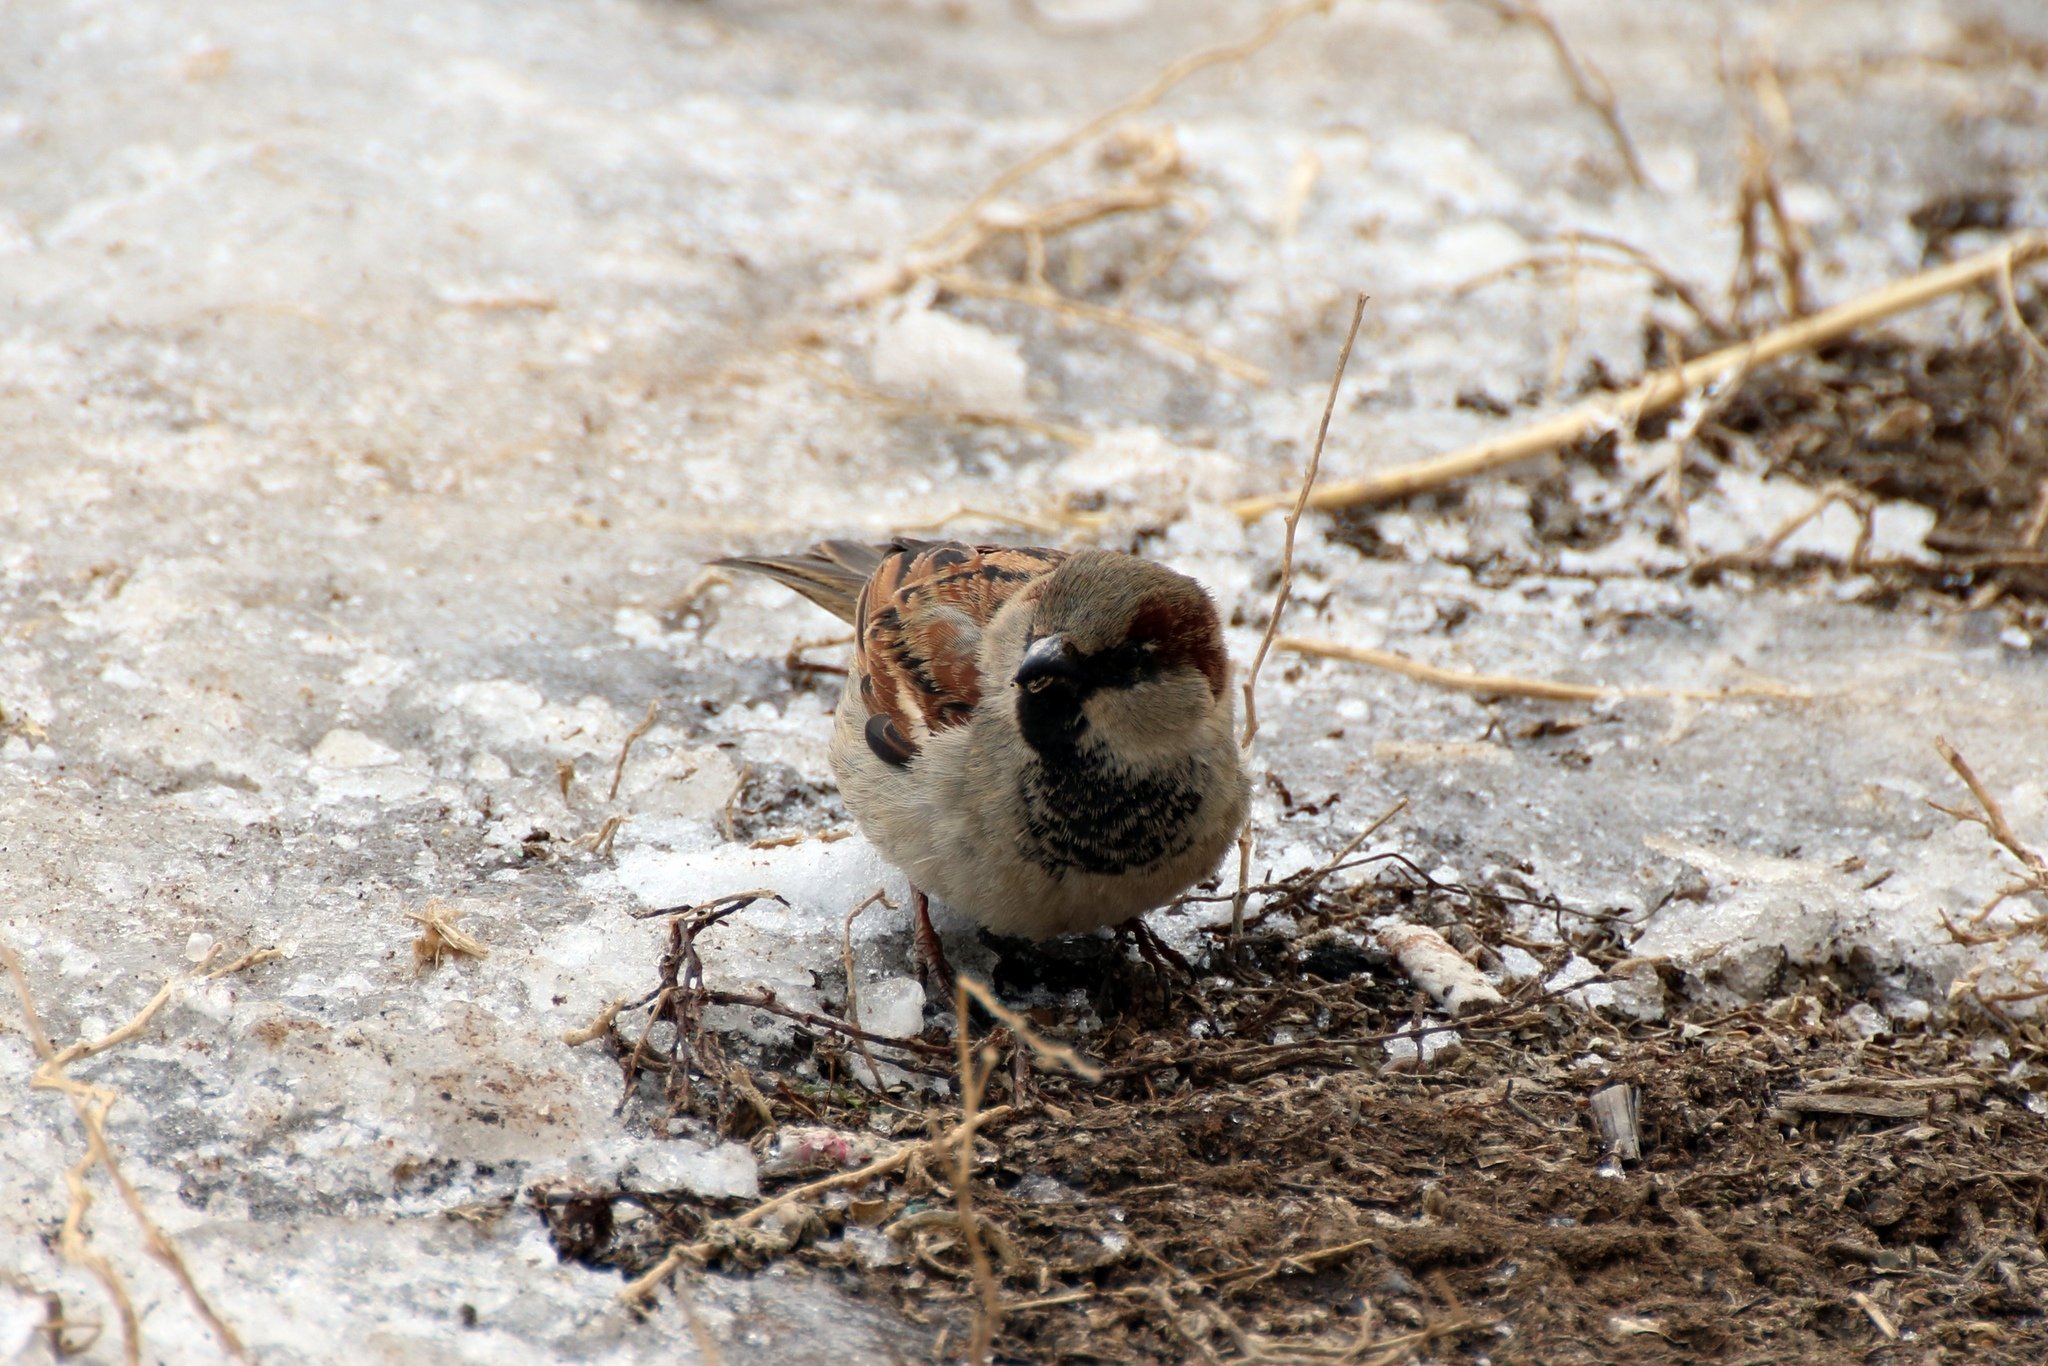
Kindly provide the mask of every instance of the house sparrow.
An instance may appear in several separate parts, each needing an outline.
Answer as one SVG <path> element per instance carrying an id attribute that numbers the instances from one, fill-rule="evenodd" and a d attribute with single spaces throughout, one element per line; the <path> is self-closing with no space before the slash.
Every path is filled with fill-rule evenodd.
<path id="1" fill-rule="evenodd" d="M 868 838 L 910 878 L 919 946 L 928 965 L 949 985 L 951 974 L 929 918 L 927 892 L 996 932 L 1038 939 L 1114 925 L 1130 927 L 1149 954 L 1162 947 L 1138 919 L 1212 872 L 1247 816 L 1250 783 L 1235 739 L 1230 670 L 1216 606 L 1195 580 L 1129 554 L 897 540 L 884 546 L 830 540 L 797 557 L 731 557 L 715 563 L 770 576 L 855 626 L 854 654 L 837 710 L 830 757 L 844 800 Z"/>

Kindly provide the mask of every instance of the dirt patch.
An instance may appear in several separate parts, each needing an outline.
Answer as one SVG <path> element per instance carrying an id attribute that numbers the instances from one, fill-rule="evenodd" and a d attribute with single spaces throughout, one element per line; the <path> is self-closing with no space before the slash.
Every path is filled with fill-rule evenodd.
<path id="1" fill-rule="evenodd" d="M 1965 596 L 1985 582 L 1999 581 L 2014 598 L 2048 601 L 2048 554 L 2043 554 L 2042 513 L 2048 506 L 2048 373 L 2009 327 L 1957 345 L 1918 345 L 1886 335 L 1860 338 L 1751 377 L 1702 437 L 1725 457 L 1731 436 L 1750 440 L 1777 471 L 1818 486 L 1838 484 L 1873 498 L 1913 502 L 1934 511 L 1937 520 L 1924 545 L 1941 561 L 1926 583 Z M 2038 331 L 2048 316 L 2048 305 L 2036 293 L 2019 305 L 2028 325 Z"/>
<path id="2" fill-rule="evenodd" d="M 1560 945 L 1524 939 L 1508 902 L 1425 883 L 1398 865 L 1342 891 L 1304 874 L 1277 901 L 1294 925 L 1256 928 L 1234 968 L 1218 953 L 1198 985 L 1167 981 L 1106 940 L 1009 955 L 998 980 L 1038 1032 L 1100 1062 L 1096 1083 L 1026 1066 L 1012 1031 L 977 1025 L 996 1061 L 982 1108 L 1010 1106 L 977 1143 L 971 1199 L 1004 1303 L 994 1353 L 1002 1360 L 1472 1360 L 1565 1362 L 2041 1360 L 2048 1347 L 2048 1122 L 2013 1059 L 2039 1064 L 2048 1041 L 2034 1024 L 1858 1037 L 1839 1023 L 1860 998 L 1850 976 L 1815 975 L 1772 1006 L 1714 1014 L 1673 994 L 1666 1018 L 1642 1021 L 1525 985 L 1508 1007 L 1469 1020 L 1421 1067 L 1390 1062 L 1389 1040 L 1432 1019 L 1426 1002 L 1360 931 L 1377 914 L 1435 924 L 1482 959 L 1511 946 L 1560 966 L 1569 953 L 1625 975 L 1624 923 L 1548 908 Z M 783 1258 L 813 1265 L 931 1325 L 935 1360 L 964 1355 L 978 1297 L 948 1161 L 911 1156 L 890 1170 L 747 1224 L 751 1205 L 639 1190 L 535 1191 L 561 1256 L 637 1276 L 682 1245 L 684 1274 L 743 1274 Z M 679 918 L 652 1024 L 613 1026 L 632 1101 L 784 1156 L 801 1146 L 811 1162 L 771 1164 L 774 1191 L 946 1133 L 962 1116 L 945 1102 L 911 1106 L 857 1087 L 858 1043 L 814 1018 L 797 1022 L 786 1049 L 703 1039 L 688 946 L 738 909 L 729 904 Z M 1587 1113 L 1589 1095 L 1629 1086 L 1640 1108 L 1640 1161 L 1610 1153 Z M 911 1049 L 870 1044 L 872 1056 L 922 1072 L 950 1072 L 948 1022 L 935 1018 Z"/>
<path id="3" fill-rule="evenodd" d="M 1917 503 L 1936 517 L 1918 556 L 1875 555 L 1862 539 L 1847 557 L 1778 549 L 1807 519 L 1759 532 L 1758 544 L 1744 551 L 1696 556 L 1684 568 L 1645 571 L 1706 581 L 1736 570 L 1757 580 L 1777 583 L 1853 575 L 1869 580 L 1868 600 L 1881 607 L 1908 590 L 1929 592 L 1976 609 L 2001 601 L 2037 626 L 2048 623 L 2048 350 L 2039 339 L 2048 328 L 2048 295 L 2022 285 L 2009 299 L 1993 288 L 1970 338 L 1937 344 L 1874 331 L 1765 366 L 1741 378 L 1692 430 L 1677 472 L 1624 468 L 1613 432 L 1577 441 L 1519 478 L 1528 489 L 1529 530 L 1545 551 L 1602 549 L 1632 527 L 1648 530 L 1665 546 L 1689 547 L 1685 508 L 1730 468 L 1762 461 L 1767 476 L 1797 481 L 1814 491 L 1812 514 L 1837 501 L 1862 518 L 1867 540 L 1872 509 L 1880 502 Z M 1355 505 L 1333 515 L 1329 538 L 1370 558 L 1404 558 L 1379 532 L 1380 507 Z M 1684 340 L 1653 320 L 1645 325 L 1645 373 L 1655 373 L 1727 344 L 1726 335 L 1703 332 Z M 1929 224 L 1957 221 L 1959 232 L 1992 210 L 1973 200 L 1929 204 Z M 1480 559 L 1452 560 L 1494 580 L 1533 568 L 1495 551 Z M 1454 511 L 1463 495 L 1453 487 L 1406 500 L 1411 509 L 1435 516 Z M 1645 418 L 1635 434 L 1652 441 L 1666 435 L 1679 414 L 1669 410 Z M 1580 395 L 1625 387 L 1596 365 L 1574 389 Z M 1588 501 L 1582 470 L 1597 472 L 1611 494 Z M 1505 413 L 1507 405 L 1465 394 L 1459 406 Z"/>

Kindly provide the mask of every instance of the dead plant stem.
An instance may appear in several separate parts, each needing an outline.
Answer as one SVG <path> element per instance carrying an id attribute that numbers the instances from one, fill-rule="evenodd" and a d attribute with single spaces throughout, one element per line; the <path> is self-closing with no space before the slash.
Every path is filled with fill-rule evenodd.
<path id="1" fill-rule="evenodd" d="M 938 1138 L 922 1143 L 910 1143 L 856 1170 L 834 1174 L 788 1190 L 757 1205 L 727 1222 L 738 1228 L 754 1227 L 769 1215 L 837 1189 L 860 1186 L 871 1180 L 896 1172 L 916 1161 L 927 1161 L 944 1154 L 956 1143 L 971 1143 L 975 1132 L 1007 1119 L 1013 1107 L 1006 1105 L 979 1112 L 971 1125 L 966 1120 Z M 643 1301 L 687 1260 L 699 1260 L 708 1253 L 708 1244 L 677 1244 L 650 1270 L 621 1289 L 619 1298 L 631 1304 Z"/>
<path id="2" fill-rule="evenodd" d="M 956 1050 L 964 1135 L 955 1152 L 954 1192 L 961 1235 L 967 1246 L 979 1300 L 970 1343 L 969 1360 L 979 1366 L 988 1363 L 1001 1312 L 1000 1294 L 973 1208 L 971 1187 L 973 1167 L 973 1136 L 986 1073 L 977 1067 L 969 1026 L 968 995 L 965 979 L 956 979 Z"/>
<path id="3" fill-rule="evenodd" d="M 1356 295 L 1352 317 L 1333 372 L 1308 461 L 1305 466 L 1295 502 L 1285 522 L 1280 581 L 1270 616 L 1244 683 L 1245 721 L 1240 747 L 1248 751 L 1258 733 L 1257 686 L 1263 665 L 1272 647 L 1292 594 L 1294 553 L 1299 522 L 1310 499 L 1317 477 L 1336 402 L 1369 297 L 1362 291 Z M 1231 942 L 1233 952 L 1241 937 L 1250 864 L 1251 839 L 1249 822 L 1240 834 L 1238 891 L 1233 903 Z"/>
<path id="4" fill-rule="evenodd" d="M 1717 689 L 1677 689 L 1568 683 L 1514 675 L 1467 672 L 1429 664 L 1388 651 L 1313 638 L 1282 636 L 1275 640 L 1277 648 L 1293 653 L 1358 663 L 1395 672 L 1438 687 L 1481 695 L 1569 702 L 1597 702 L 1623 699 L 1636 700 L 1720 701 L 1751 697 L 1790 701 L 1807 700 L 1804 693 L 1776 683 L 1746 684 Z"/>
<path id="5" fill-rule="evenodd" d="M 607 802 L 616 799 L 625 766 L 631 749 L 635 743 L 652 729 L 659 714 L 659 699 L 650 699 L 642 720 L 625 736 L 616 761 L 606 797 Z"/>
<path id="6" fill-rule="evenodd" d="M 1608 132 L 1632 182 L 1639 188 L 1651 188 L 1650 180 L 1622 120 L 1612 88 L 1597 68 L 1576 53 L 1553 19 L 1532 0 L 1484 0 L 1505 22 L 1525 22 L 1538 29 L 1548 42 L 1577 99 L 1596 113 Z"/>

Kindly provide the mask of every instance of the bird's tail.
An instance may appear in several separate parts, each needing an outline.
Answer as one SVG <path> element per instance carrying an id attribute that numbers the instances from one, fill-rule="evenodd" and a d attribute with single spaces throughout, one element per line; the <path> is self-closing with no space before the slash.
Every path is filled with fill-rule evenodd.
<path id="1" fill-rule="evenodd" d="M 880 546 L 849 540 L 831 540 L 817 544 L 804 554 L 792 556 L 739 556 L 717 559 L 712 564 L 758 573 L 782 583 L 843 620 L 853 623 L 859 594 L 871 575 L 887 556 L 901 548 L 896 544 Z"/>

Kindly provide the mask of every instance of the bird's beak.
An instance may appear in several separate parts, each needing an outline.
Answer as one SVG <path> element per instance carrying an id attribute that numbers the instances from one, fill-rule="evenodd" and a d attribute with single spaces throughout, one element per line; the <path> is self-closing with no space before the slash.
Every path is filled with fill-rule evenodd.
<path id="1" fill-rule="evenodd" d="M 1058 678 L 1072 678 L 1078 676 L 1077 658 L 1062 635 L 1052 634 L 1034 641 L 1023 655 L 1014 683 L 1035 690 Z"/>

